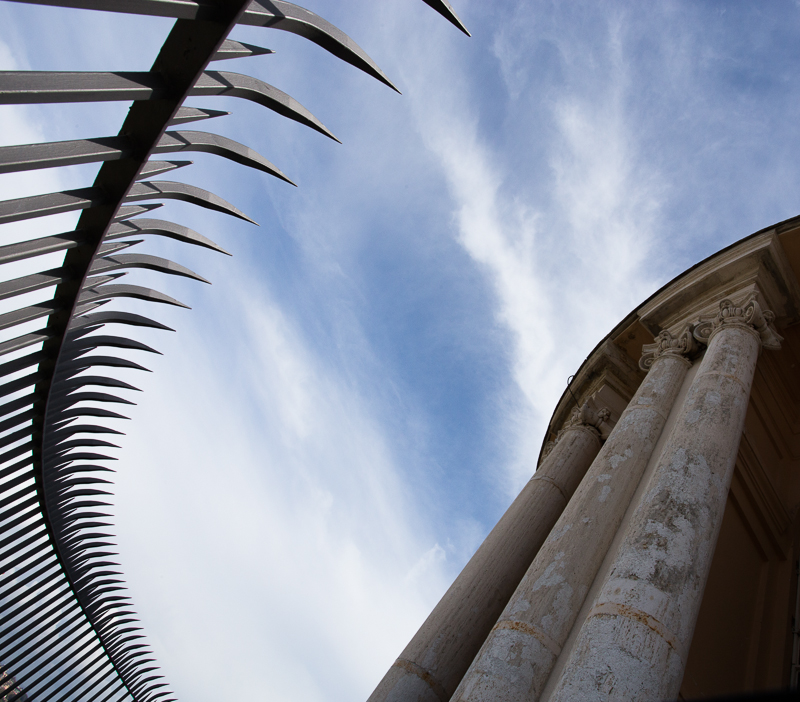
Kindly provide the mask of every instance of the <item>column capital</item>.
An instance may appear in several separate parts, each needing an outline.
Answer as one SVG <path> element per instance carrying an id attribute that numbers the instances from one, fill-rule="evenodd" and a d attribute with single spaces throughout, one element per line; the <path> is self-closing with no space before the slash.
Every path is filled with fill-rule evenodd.
<path id="1" fill-rule="evenodd" d="M 682 359 L 689 364 L 688 357 L 699 348 L 688 326 L 675 338 L 666 328 L 660 332 L 652 344 L 645 344 L 639 365 L 642 370 L 648 371 L 657 358 L 664 356 Z"/>
<path id="2" fill-rule="evenodd" d="M 725 328 L 738 327 L 750 330 L 758 336 L 762 348 L 770 350 L 779 350 L 782 339 L 773 326 L 775 315 L 771 310 L 763 310 L 757 298 L 757 293 L 751 293 L 738 307 L 728 297 L 720 302 L 718 313 L 713 317 L 702 319 L 695 327 L 693 331 L 694 338 L 704 344 L 708 344 L 715 333 Z"/>
<path id="3" fill-rule="evenodd" d="M 569 419 L 565 422 L 564 429 L 581 426 L 587 426 L 599 431 L 599 426 L 610 418 L 610 409 L 602 407 L 596 409 L 590 406 L 587 401 L 581 406 L 573 409 Z"/>
<path id="4" fill-rule="evenodd" d="M 570 416 L 556 436 L 554 440 L 547 442 L 542 452 L 541 457 L 540 464 L 544 461 L 566 432 L 572 430 L 583 430 L 592 433 L 600 440 L 604 437 L 601 431 L 601 425 L 609 420 L 610 416 L 610 409 L 602 407 L 596 409 L 589 404 L 589 402 L 585 402 L 582 406 L 576 407 L 573 409 Z"/>

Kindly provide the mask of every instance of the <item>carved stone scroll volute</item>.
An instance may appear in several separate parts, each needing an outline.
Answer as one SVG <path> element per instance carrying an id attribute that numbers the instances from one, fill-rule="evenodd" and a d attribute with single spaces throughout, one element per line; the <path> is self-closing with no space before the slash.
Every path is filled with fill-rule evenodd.
<path id="1" fill-rule="evenodd" d="M 667 330 L 662 330 L 651 344 L 645 344 L 639 364 L 643 370 L 648 371 L 656 359 L 666 355 L 681 357 L 688 359 L 697 352 L 698 347 L 690 327 L 686 327 L 676 338 Z"/>
<path id="2" fill-rule="evenodd" d="M 761 348 L 769 350 L 779 350 L 783 339 L 777 332 L 773 325 L 775 314 L 769 310 L 763 310 L 757 299 L 757 293 L 751 293 L 740 306 L 736 306 L 730 299 L 721 300 L 719 311 L 714 317 L 703 319 L 695 327 L 693 333 L 694 338 L 704 344 L 708 344 L 711 337 L 715 332 L 724 327 L 737 326 L 746 327 L 756 332 L 761 342 Z"/>

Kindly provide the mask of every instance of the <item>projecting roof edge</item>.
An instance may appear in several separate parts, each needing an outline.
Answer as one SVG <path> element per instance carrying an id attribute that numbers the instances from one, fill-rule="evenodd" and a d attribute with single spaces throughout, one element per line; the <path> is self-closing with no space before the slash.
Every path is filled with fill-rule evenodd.
<path id="1" fill-rule="evenodd" d="M 653 336 L 660 331 L 655 313 L 670 291 L 695 278 L 686 288 L 691 288 L 693 284 L 702 283 L 707 275 L 714 273 L 714 264 L 749 244 L 754 244 L 751 251 L 744 255 L 731 258 L 731 264 L 754 254 L 758 259 L 752 258 L 749 262 L 751 270 L 747 272 L 755 279 L 759 271 L 763 272 L 765 261 L 761 256 L 763 252 L 778 269 L 772 277 L 779 282 L 788 277 L 794 280 L 785 281 L 784 289 L 773 291 L 770 300 L 774 297 L 783 297 L 783 310 L 779 314 L 784 325 L 798 321 L 800 313 L 800 285 L 783 249 L 775 246 L 781 235 L 800 228 L 800 215 L 799 215 L 761 229 L 727 246 L 696 263 L 663 285 L 628 314 L 603 337 L 587 356 L 573 376 L 574 380 L 564 391 L 555 408 L 542 441 L 539 458 L 546 443 L 553 438 L 576 404 L 576 399 L 586 392 L 593 378 L 592 368 L 604 366 L 601 356 L 607 356 L 608 344 L 616 344 L 616 340 L 635 325 L 640 324 Z M 718 288 L 726 281 L 716 281 Z M 728 269 L 727 274 L 734 273 L 733 269 Z M 760 236 L 764 240 L 758 243 Z M 739 273 L 744 272 L 740 266 Z"/>

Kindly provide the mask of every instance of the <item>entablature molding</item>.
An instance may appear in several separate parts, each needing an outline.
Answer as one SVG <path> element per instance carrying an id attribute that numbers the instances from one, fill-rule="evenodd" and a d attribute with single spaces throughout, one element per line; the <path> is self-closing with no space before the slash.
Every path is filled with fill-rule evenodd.
<path id="1" fill-rule="evenodd" d="M 607 338 L 590 356 L 584 363 L 568 385 L 560 400 L 550 421 L 543 446 L 554 439 L 569 419 L 574 410 L 589 402 L 596 408 L 605 407 L 609 412 L 609 425 L 613 426 L 638 388 L 645 374 L 631 358 L 616 344 Z"/>
<path id="2" fill-rule="evenodd" d="M 637 309 L 640 322 L 655 335 L 665 328 L 676 334 L 684 327 L 702 317 L 714 314 L 720 300 L 742 298 L 752 292 L 758 292 L 760 305 L 774 313 L 776 326 L 782 328 L 800 320 L 800 286 L 774 228 L 759 235 L 752 237 L 706 261 L 677 279 Z"/>

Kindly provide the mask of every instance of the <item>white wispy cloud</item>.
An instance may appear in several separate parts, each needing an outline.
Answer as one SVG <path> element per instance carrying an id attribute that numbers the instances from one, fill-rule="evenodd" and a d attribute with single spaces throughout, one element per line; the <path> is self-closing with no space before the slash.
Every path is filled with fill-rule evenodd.
<path id="1" fill-rule="evenodd" d="M 301 182 L 302 190 L 271 188 L 259 176 L 199 155 L 185 178 L 233 201 L 265 225 L 258 232 L 169 205 L 157 214 L 194 227 L 236 253 L 235 259 L 208 259 L 167 242 L 148 241 L 141 248 L 176 259 L 216 282 L 211 292 L 137 273 L 136 279 L 192 303 L 192 314 L 130 306 L 178 328 L 177 335 L 140 334 L 166 355 L 144 362 L 156 372 L 129 380 L 146 390 L 126 427 L 116 481 L 121 563 L 159 661 L 181 699 L 349 700 L 366 697 L 490 526 L 491 518 L 532 472 L 546 423 L 570 375 L 598 340 L 680 262 L 662 260 L 670 225 L 703 211 L 729 238 L 740 212 L 698 195 L 700 183 L 748 191 L 752 178 L 737 175 L 734 136 L 720 137 L 723 114 L 737 106 L 738 95 L 714 93 L 692 29 L 660 41 L 652 26 L 667 19 L 680 28 L 680 13 L 633 10 L 627 3 L 592 15 L 546 3 L 458 4 L 475 37 L 468 41 L 420 2 L 356 2 L 342 6 L 309 0 L 308 6 L 344 26 L 406 92 L 401 98 L 297 37 L 237 30 L 236 38 L 280 49 L 276 55 L 223 68 L 255 73 L 296 96 L 347 142 L 340 148 L 241 101 L 233 101 L 233 117 L 198 126 L 252 145 Z M 86 14 L 69 26 L 70 11 L 26 7 L 24 12 L 60 12 L 58 22 L 5 24 L 2 67 L 29 67 L 18 38 L 44 31 L 49 68 L 146 70 L 162 38 L 127 16 Z M 85 123 L 69 105 L 57 110 L 0 108 L 0 136 L 9 143 L 113 134 L 122 117 L 92 105 Z M 0 181 L 6 198 L 88 184 L 78 171 L 44 171 Z M 775 174 L 763 163 L 758 188 L 787 205 L 798 171 L 788 149 Z M 636 71 L 644 37 L 658 54 L 650 88 Z M 53 234 L 74 224 L 48 218 L 13 236 Z M 747 105 L 745 123 L 756 124 L 762 115 Z M 762 226 L 765 208 L 746 210 Z M 686 96 L 690 117 L 673 106 Z M 713 129 L 700 129 L 713 106 Z M 454 367 L 462 374 L 441 380 Z"/>
<path id="2" fill-rule="evenodd" d="M 582 77 L 599 58 L 570 42 L 564 85 L 550 90 L 547 96 L 552 131 L 543 153 L 551 172 L 533 184 L 527 198 L 513 182 L 526 177 L 509 166 L 507 154 L 498 152 L 490 129 L 478 117 L 483 108 L 460 65 L 450 66 L 442 49 L 434 63 L 445 68 L 437 72 L 429 70 L 430 57 L 410 64 L 408 82 L 424 88 L 411 96 L 417 125 L 429 149 L 438 156 L 454 200 L 459 242 L 494 282 L 498 318 L 514 333 L 513 375 L 525 401 L 512 408 L 506 421 L 518 427 L 517 460 L 507 467 L 510 494 L 531 474 L 547 421 L 570 376 L 598 340 L 653 287 L 655 276 L 646 266 L 656 230 L 662 191 L 657 172 L 641 161 L 634 118 L 626 109 L 632 97 L 624 69 L 627 62 L 624 29 L 612 18 L 600 30 L 606 37 L 600 58 L 610 69 L 590 90 Z M 519 35 L 530 35 L 534 27 L 522 25 L 526 18 L 517 16 L 514 30 L 499 29 L 492 44 L 506 82 L 507 98 L 512 103 L 524 93 L 528 66 L 518 44 Z M 447 51 L 454 42 L 444 41 Z"/>
<path id="3" fill-rule="evenodd" d="M 356 394 L 308 350 L 296 331 L 253 278 L 240 278 L 236 285 L 216 290 L 217 329 L 182 323 L 179 338 L 158 344 L 168 355 L 143 386 L 147 397 L 134 413 L 118 479 L 117 515 L 131 584 L 160 658 L 183 698 L 211 699 L 222 670 L 226 671 L 225 693 L 259 699 L 267 695 L 285 700 L 346 699 L 356 691 L 366 697 L 378 671 L 397 654 L 398 641 L 409 637 L 441 588 L 441 548 L 428 542 L 429 534 L 414 531 L 414 511 L 381 434 Z"/>

